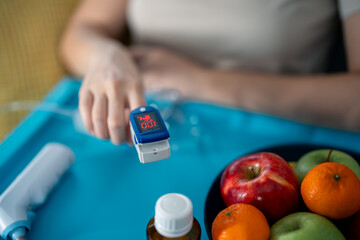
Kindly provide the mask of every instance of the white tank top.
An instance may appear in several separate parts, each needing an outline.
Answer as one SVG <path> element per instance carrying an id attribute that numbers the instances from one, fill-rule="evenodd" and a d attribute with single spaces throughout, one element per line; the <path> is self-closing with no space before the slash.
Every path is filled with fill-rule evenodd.
<path id="1" fill-rule="evenodd" d="M 328 56 L 333 43 L 339 16 L 337 1 L 333 0 L 130 0 L 127 19 L 135 41 L 139 43 L 160 45 L 179 52 L 213 67 L 228 69 L 238 69 L 280 73 L 313 73 L 325 71 L 328 61 Z M 354 5 L 360 10 L 360 0 L 341 0 L 341 17 L 346 17 L 354 12 Z"/>

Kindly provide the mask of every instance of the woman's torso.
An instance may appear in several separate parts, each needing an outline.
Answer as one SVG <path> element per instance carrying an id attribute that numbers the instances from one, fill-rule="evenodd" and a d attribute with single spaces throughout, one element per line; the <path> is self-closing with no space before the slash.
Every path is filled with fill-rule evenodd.
<path id="1" fill-rule="evenodd" d="M 239 69 L 283 73 L 309 73 L 325 71 L 328 55 L 333 42 L 337 20 L 337 8 L 335 0 L 199 0 L 130 0 L 128 10 L 128 21 L 135 40 L 137 43 L 161 45 L 182 53 L 192 58 L 214 67 L 230 69 Z"/>

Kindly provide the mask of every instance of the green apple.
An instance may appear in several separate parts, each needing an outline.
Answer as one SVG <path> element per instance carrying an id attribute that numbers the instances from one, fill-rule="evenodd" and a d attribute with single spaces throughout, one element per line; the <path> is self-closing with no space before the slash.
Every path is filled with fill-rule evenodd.
<path id="1" fill-rule="evenodd" d="M 305 212 L 298 212 L 289 215 L 281 219 L 271 226 L 271 235 L 270 240 L 303 240 L 307 239 L 316 240 L 345 240 L 345 238 L 342 234 L 332 222 L 326 218 L 322 216 L 313 213 Z"/>
<path id="2" fill-rule="evenodd" d="M 319 149 L 307 153 L 300 158 L 294 168 L 294 170 L 299 179 L 300 183 L 304 179 L 305 175 L 314 167 L 322 163 L 327 162 L 335 162 L 343 164 L 350 168 L 357 176 L 360 181 L 360 166 L 358 162 L 354 158 L 348 154 L 338 150 L 328 149 Z"/>

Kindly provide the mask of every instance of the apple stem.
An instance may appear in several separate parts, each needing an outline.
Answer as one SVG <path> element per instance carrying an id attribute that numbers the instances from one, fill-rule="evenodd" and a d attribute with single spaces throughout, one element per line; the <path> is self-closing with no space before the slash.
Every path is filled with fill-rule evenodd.
<path id="1" fill-rule="evenodd" d="M 333 149 L 330 149 L 328 154 L 327 161 L 328 162 L 329 162 L 331 154 L 333 151 Z"/>
<path id="2" fill-rule="evenodd" d="M 251 166 L 247 169 L 249 169 L 249 178 L 251 179 L 255 179 L 260 173 L 260 169 L 255 168 L 252 166 Z"/>

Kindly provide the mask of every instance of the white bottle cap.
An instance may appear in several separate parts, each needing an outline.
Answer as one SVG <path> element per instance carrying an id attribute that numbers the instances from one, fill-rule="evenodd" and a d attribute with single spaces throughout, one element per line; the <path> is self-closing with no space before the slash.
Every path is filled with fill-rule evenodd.
<path id="1" fill-rule="evenodd" d="M 155 210 L 155 223 L 154 225 L 157 231 L 162 235 L 169 238 L 174 238 L 183 236 L 187 234 L 191 230 L 193 223 L 193 208 L 191 200 L 187 197 L 181 194 L 171 193 L 172 194 L 167 194 L 159 198 L 156 203 Z"/>

